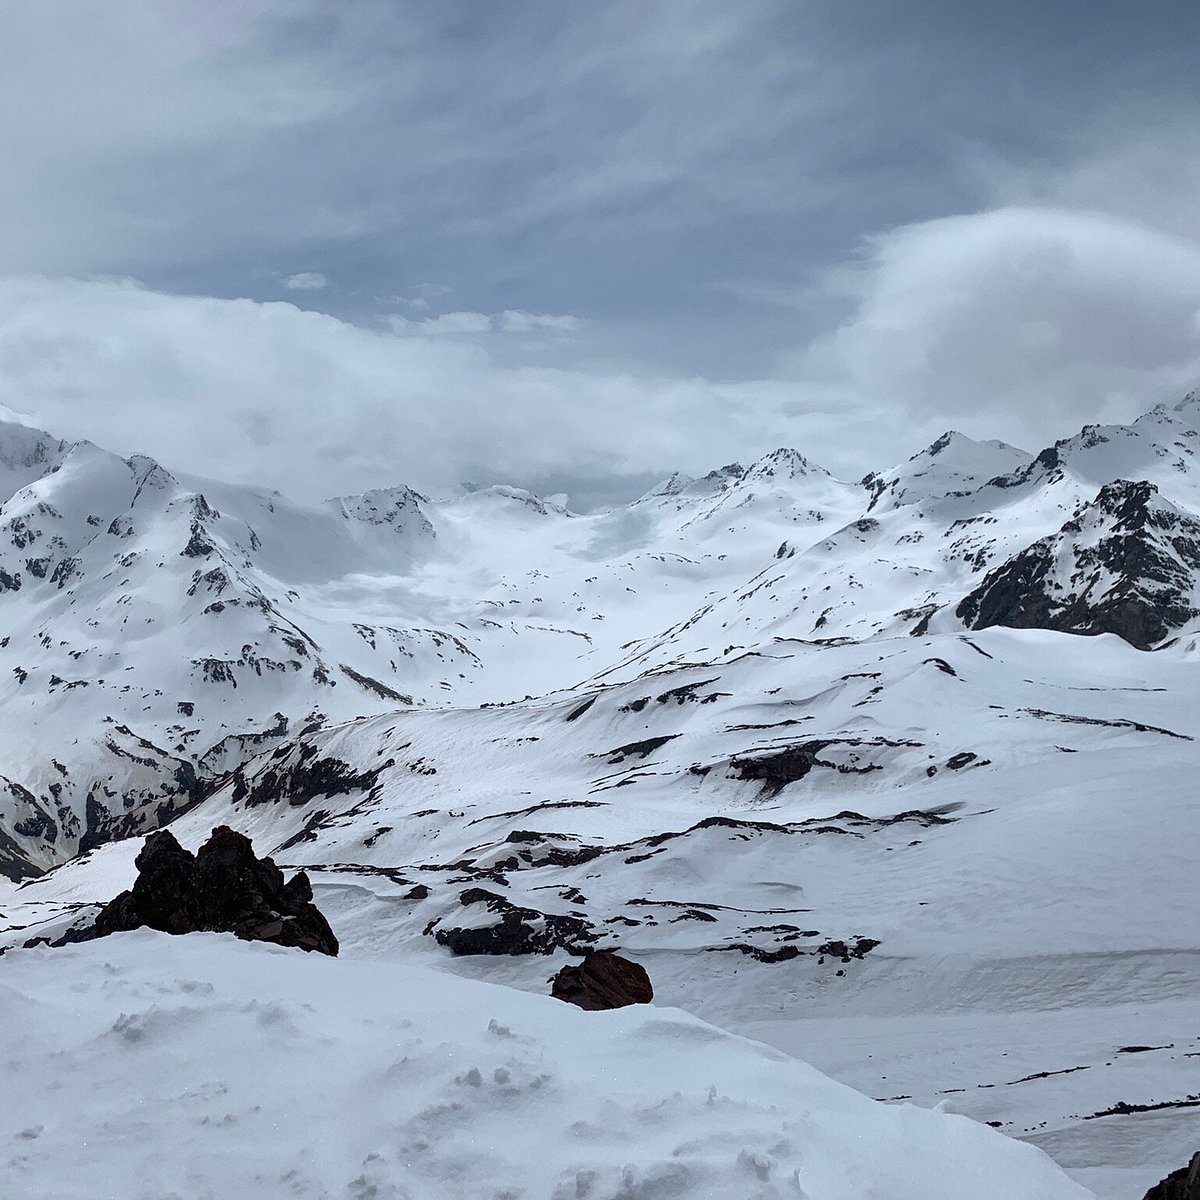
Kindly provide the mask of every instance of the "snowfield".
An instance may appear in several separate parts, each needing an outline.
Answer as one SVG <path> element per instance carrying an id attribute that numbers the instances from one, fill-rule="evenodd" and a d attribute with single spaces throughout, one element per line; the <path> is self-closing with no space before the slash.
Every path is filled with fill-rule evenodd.
<path id="1" fill-rule="evenodd" d="M 1200 878 L 1195 869 L 1200 731 L 1200 395 L 1122 426 L 1090 427 L 1035 454 L 950 433 L 896 468 L 844 483 L 789 449 L 694 480 L 676 475 L 631 504 L 589 516 L 510 487 L 433 500 L 401 486 L 305 508 L 276 495 L 192 478 L 10 424 L 0 434 L 0 987 L 6 1079 L 4 1197 L 257 1196 L 641 1198 L 1084 1196 L 1135 1200 L 1198 1147 Z M 165 823 L 192 850 L 227 823 L 288 869 L 304 868 L 343 948 L 336 962 L 210 936 L 128 935 L 72 948 L 25 947 L 58 938 L 131 883 L 142 834 Z M 619 949 L 647 967 L 661 1008 L 586 1014 L 547 998 L 549 976 L 587 948 Z"/>
<path id="2" fill-rule="evenodd" d="M 209 934 L 176 938 L 140 931 L 77 948 L 13 952 L 3 963 L 5 1118 L 0 1140 L 5 1195 L 30 1200 L 135 1200 L 299 1197 L 394 1200 L 654 1200 L 661 1197 L 815 1200 L 1083 1200 L 1088 1195 L 1043 1154 L 963 1117 L 872 1102 L 779 1051 L 726 1033 L 676 1009 L 647 1007 L 589 1014 L 559 1002 L 405 965 L 332 960 Z"/>

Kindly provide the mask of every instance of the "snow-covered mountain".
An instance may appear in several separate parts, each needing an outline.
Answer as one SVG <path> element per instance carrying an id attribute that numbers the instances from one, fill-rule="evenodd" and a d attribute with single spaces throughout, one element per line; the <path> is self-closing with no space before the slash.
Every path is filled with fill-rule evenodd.
<path id="1" fill-rule="evenodd" d="M 686 662 L 723 660 L 777 637 L 829 640 L 999 625 L 1116 633 L 1142 648 L 1157 644 L 1195 619 L 1200 495 L 1195 460 L 1200 404 L 1194 394 L 1172 410 L 1161 406 L 1128 427 L 1091 427 L 1037 455 L 948 433 L 902 466 L 846 485 L 792 450 L 779 450 L 746 468 L 734 463 L 697 480 L 676 475 L 630 505 L 583 517 L 516 488 L 492 488 L 437 502 L 402 486 L 304 507 L 275 494 L 174 475 L 147 458 L 122 459 L 87 443 L 68 443 L 13 422 L 0 425 L 0 613 L 0 701 L 7 716 L 0 786 L 0 858 L 9 874 L 32 874 L 102 841 L 153 827 L 193 802 L 229 769 L 302 729 L 410 704 L 441 705 L 535 696 L 588 681 L 613 682 Z"/>
<path id="2" fill-rule="evenodd" d="M 58 935 L 87 908 L 129 885 L 139 833 L 167 819 L 186 846 L 227 822 L 286 865 L 304 866 L 347 954 L 424 963 L 537 991 L 570 951 L 617 946 L 647 965 L 662 1000 L 812 1061 L 874 1097 L 946 1104 L 1037 1143 L 1103 1193 L 1141 1190 L 1188 1156 L 1198 1035 L 1187 1009 L 1200 978 L 1192 775 L 1200 726 L 1196 665 L 1200 622 L 1200 399 L 1195 395 L 1125 426 L 1091 427 L 1036 454 L 949 433 L 898 467 L 844 483 L 790 449 L 693 479 L 676 474 L 631 504 L 590 515 L 510 487 L 433 500 L 403 487 L 303 507 L 274 494 L 191 479 L 10 424 L 1 440 L 0 585 L 4 803 L 0 855 L 13 881 L 0 894 L 7 946 Z"/>

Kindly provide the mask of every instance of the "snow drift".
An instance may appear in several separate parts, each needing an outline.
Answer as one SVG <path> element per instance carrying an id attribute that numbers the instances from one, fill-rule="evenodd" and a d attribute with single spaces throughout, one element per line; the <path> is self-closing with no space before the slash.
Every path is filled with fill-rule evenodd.
<path id="1" fill-rule="evenodd" d="M 181 938 L 141 931 L 70 949 L 13 952 L 4 958 L 5 1086 L 12 1106 L 0 1136 L 7 1195 L 62 1200 L 270 1197 L 414 1200 L 704 1198 L 842 1200 L 1084 1200 L 1088 1193 L 1067 1179 L 1043 1153 L 960 1116 L 877 1104 L 776 1050 L 726 1033 L 678 1010 L 645 1007 L 590 1014 L 553 1000 L 401 965 L 331 960 L 204 933 Z"/>

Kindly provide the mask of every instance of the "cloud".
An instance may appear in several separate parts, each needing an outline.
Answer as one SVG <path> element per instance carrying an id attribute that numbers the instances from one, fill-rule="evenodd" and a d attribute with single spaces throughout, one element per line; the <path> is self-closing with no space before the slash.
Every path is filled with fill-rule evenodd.
<path id="1" fill-rule="evenodd" d="M 389 318 L 389 324 L 396 333 L 409 333 L 430 337 L 446 335 L 469 335 L 489 332 L 492 327 L 492 320 L 487 314 L 468 311 L 453 311 L 414 321 L 397 315 Z M 425 307 L 424 302 L 417 302 L 418 306 Z"/>
<path id="2" fill-rule="evenodd" d="M 113 0 L 100 7 L 48 0 L 37 5 L 0 7 L 0 42 L 5 48 L 4 70 L 0 72 L 0 137 L 6 148 L 6 169 L 0 177 L 0 226 L 11 232 L 0 240 L 0 270 L 111 270 L 211 255 L 219 249 L 293 236 L 298 228 L 331 235 L 346 227 L 346 219 L 313 199 L 292 170 L 276 171 L 295 153 L 294 134 L 342 120 L 372 85 L 345 69 L 346 43 L 337 22 L 327 28 L 327 44 L 319 53 L 304 47 L 300 32 L 321 19 L 316 0 L 217 0 L 201 6 L 167 8 L 142 0 Z"/>
<path id="3" fill-rule="evenodd" d="M 849 479 L 907 457 L 947 427 L 1038 448 L 1090 421 L 1131 418 L 1155 403 L 1181 395 L 1200 381 L 1200 244 L 1123 220 L 1064 210 L 1011 208 L 902 226 L 868 240 L 859 258 L 808 286 L 844 319 L 815 339 L 800 337 L 770 377 L 729 382 L 652 370 L 598 367 L 589 338 L 595 323 L 513 309 L 494 314 L 461 311 L 367 327 L 285 303 L 166 294 L 126 281 L 0 277 L 0 401 L 62 436 L 87 436 L 115 451 L 151 453 L 172 468 L 268 485 L 307 498 L 402 482 L 433 492 L 455 491 L 462 480 L 514 483 L 544 492 L 570 492 L 577 506 L 625 499 L 676 468 L 698 474 L 731 459 L 749 460 L 787 444 Z M 548 332 L 564 349 L 557 366 L 530 364 Z"/>
<path id="4" fill-rule="evenodd" d="M 298 290 L 302 291 L 323 289 L 328 286 L 329 280 L 323 273 L 310 271 L 293 274 L 284 280 L 285 287 L 290 290 Z"/>
<path id="5" fill-rule="evenodd" d="M 389 0 L 216 0 L 203 6 L 163 6 L 148 0 L 111 0 L 102 7 L 41 0 L 36 5 L 0 5 L 0 44 L 9 50 L 0 79 L 0 136 L 6 151 L 0 186 L 0 228 L 21 232 L 0 239 L 0 272 L 133 272 L 146 279 L 217 265 L 246 287 L 246 250 L 295 262 L 297 250 L 348 248 L 345 261 L 329 268 L 344 285 L 354 270 L 378 283 L 372 265 L 385 258 L 416 274 L 445 265 L 428 248 L 472 244 L 467 276 L 503 258 L 499 278 L 511 279 L 531 257 L 519 238 L 530 236 L 538 256 L 563 254 L 567 238 L 593 246 L 615 234 L 652 237 L 717 224 L 724 214 L 791 212 L 804 198 L 826 201 L 841 140 L 835 119 L 862 104 L 870 72 L 856 59 L 823 54 L 824 23 L 781 0 L 733 7 L 716 0 L 678 0 L 668 12 L 630 0 L 599 6 L 570 6 L 539 0 L 462 14 L 445 5 L 396 6 Z"/>
<path id="6" fill-rule="evenodd" d="M 389 318 L 389 326 L 396 332 L 425 336 L 486 334 L 495 332 L 521 334 L 538 332 L 563 334 L 573 332 L 581 326 L 579 318 L 569 315 L 536 314 L 518 310 L 508 310 L 494 315 L 469 311 L 454 311 L 418 320 L 395 315 Z M 428 304 L 422 298 L 408 303 L 415 308 L 427 308 Z"/>
<path id="7" fill-rule="evenodd" d="M 826 294 L 853 306 L 847 320 L 790 359 L 786 368 L 808 385 L 865 402 L 871 396 L 902 410 L 924 428 L 953 423 L 968 432 L 1041 443 L 1070 431 L 1072 423 L 1129 418 L 1155 402 L 1187 390 L 1200 379 L 1200 243 L 1117 218 L 1057 209 L 1011 208 L 908 225 L 868 240 L 862 262 L 826 275 Z"/>
<path id="8" fill-rule="evenodd" d="M 364 328 L 289 304 L 162 294 L 126 281 L 11 278 L 0 279 L 0 401 L 63 436 L 85 436 L 118 453 L 148 452 L 171 468 L 274 487 L 308 499 L 403 482 L 434 492 L 456 490 L 462 479 L 515 482 L 550 492 L 573 491 L 577 504 L 620 498 L 676 466 L 698 472 L 738 454 L 752 458 L 777 442 L 794 398 L 790 384 L 729 384 L 539 367 L 497 365 L 477 339 L 446 337 L 423 321 L 402 332 Z M 443 314 L 471 327 L 480 314 Z"/>
<path id="9" fill-rule="evenodd" d="M 569 315 L 535 314 L 521 310 L 506 310 L 495 319 L 496 325 L 505 332 L 524 333 L 534 331 L 551 331 L 563 333 L 575 332 L 581 324 L 579 318 Z"/>

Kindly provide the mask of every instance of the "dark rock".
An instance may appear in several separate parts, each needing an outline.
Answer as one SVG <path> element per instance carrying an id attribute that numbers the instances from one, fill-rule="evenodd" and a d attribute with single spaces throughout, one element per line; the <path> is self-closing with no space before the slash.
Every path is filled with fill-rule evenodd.
<path id="1" fill-rule="evenodd" d="M 149 834 L 135 862 L 139 873 L 132 889 L 120 894 L 100 911 L 93 927 L 69 938 L 82 941 L 144 926 L 173 934 L 196 932 L 231 932 L 243 940 L 257 940 L 337 955 L 338 942 L 324 917 L 313 903 L 311 883 L 303 871 L 287 881 L 272 859 L 255 857 L 250 839 L 226 826 L 218 827 L 195 855 L 183 848 L 168 830 Z"/>
<path id="2" fill-rule="evenodd" d="M 714 701 L 721 693 L 711 693 L 702 697 L 697 694 L 700 688 L 719 682 L 719 676 L 670 689 L 655 698 L 658 704 L 667 704 L 672 702 L 678 705 L 697 702 L 706 703 Z"/>
<path id="3" fill-rule="evenodd" d="M 403 694 L 374 678 L 361 673 L 346 664 L 339 664 L 341 671 L 365 690 L 377 696 L 381 699 L 390 701 L 403 706 L 411 706 L 413 702 L 413 696 L 407 694 Z"/>
<path id="4" fill-rule="evenodd" d="M 536 843 L 544 840 L 547 835 L 539 831 L 521 830 L 513 830 L 508 835 L 504 842 L 511 844 Z"/>
<path id="5" fill-rule="evenodd" d="M 564 967 L 553 977 L 551 996 L 590 1011 L 608 1010 L 636 1004 L 650 1003 L 653 999 L 653 989 L 647 973 L 641 965 L 608 951 L 596 951 L 587 954 L 581 963 Z"/>
<path id="6" fill-rule="evenodd" d="M 1155 486 L 1147 482 L 1118 480 L 1106 486 L 1056 534 L 1040 539 L 992 570 L 955 610 L 970 629 L 996 626 L 1038 628 L 1088 635 L 1113 632 L 1141 650 L 1151 648 L 1198 614 L 1191 600 L 1192 581 L 1200 565 L 1200 522 L 1161 499 Z"/>
<path id="7" fill-rule="evenodd" d="M 839 939 L 826 942 L 817 948 L 817 953 L 822 956 L 827 955 L 838 958 L 842 963 L 847 963 L 853 958 L 860 959 L 880 944 L 879 940 L 870 938 L 854 938 L 849 942 Z"/>
<path id="8" fill-rule="evenodd" d="M 774 797 L 789 784 L 805 778 L 815 766 L 847 774 L 865 774 L 883 769 L 880 764 L 859 761 L 858 751 L 862 748 L 868 750 L 907 747 L 915 747 L 918 743 L 878 739 L 818 739 L 792 745 L 772 752 L 730 758 L 730 767 L 742 781 L 760 781 L 764 798 Z M 848 747 L 847 761 L 840 761 L 822 756 L 827 749 Z"/>
<path id="9" fill-rule="evenodd" d="M 394 765 L 394 759 L 390 759 L 376 767 L 360 772 L 335 757 L 319 758 L 316 746 L 305 741 L 291 747 L 281 747 L 272 758 L 270 764 L 248 779 L 240 767 L 234 773 L 233 801 L 251 807 L 285 800 L 290 806 L 297 807 L 319 797 L 329 797 L 371 790 L 382 771 Z"/>
<path id="10" fill-rule="evenodd" d="M 181 556 L 196 558 L 206 557 L 215 552 L 216 548 L 208 536 L 207 531 L 199 521 L 193 521 L 190 530 L 190 538 L 188 543 L 181 552 Z"/>
<path id="11" fill-rule="evenodd" d="M 734 951 L 739 952 L 763 963 L 776 963 L 791 960 L 805 952 L 793 944 L 782 945 L 774 949 L 768 949 L 741 942 L 736 942 L 725 945 L 705 948 L 711 952 Z"/>
<path id="12" fill-rule="evenodd" d="M 1189 1164 L 1171 1173 L 1147 1192 L 1143 1200 L 1200 1200 L 1200 1152 L 1196 1152 Z"/>
<path id="13" fill-rule="evenodd" d="M 463 906 L 482 904 L 491 912 L 499 915 L 499 921 L 493 925 L 465 927 L 444 926 L 436 918 L 423 931 L 457 956 L 549 954 L 558 949 L 566 949 L 574 953 L 586 953 L 588 946 L 599 939 L 586 920 L 565 914 L 540 912 L 514 904 L 503 896 L 479 887 L 464 890 L 459 899 Z"/>
<path id="14" fill-rule="evenodd" d="M 578 719 L 586 713 L 595 704 L 597 697 L 593 696 L 586 700 L 568 714 L 565 720 L 568 722 L 572 722 Z"/>
<path id="15" fill-rule="evenodd" d="M 605 752 L 610 765 L 617 765 L 629 757 L 644 759 L 679 735 L 674 734 L 649 738 L 624 745 Z"/>

